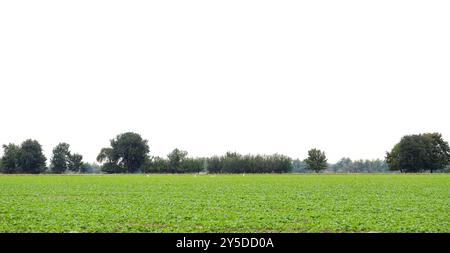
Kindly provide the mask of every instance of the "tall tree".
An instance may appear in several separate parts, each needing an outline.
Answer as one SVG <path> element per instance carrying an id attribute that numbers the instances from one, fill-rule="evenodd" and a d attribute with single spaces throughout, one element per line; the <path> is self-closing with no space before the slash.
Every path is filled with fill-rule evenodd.
<path id="1" fill-rule="evenodd" d="M 437 133 L 425 133 L 427 134 L 406 135 L 393 147 L 391 151 L 386 153 L 386 162 L 388 163 L 390 170 L 399 170 L 402 172 L 420 172 L 428 170 L 431 172 L 445 168 L 446 165 L 450 163 L 450 148 L 447 142 L 443 139 L 441 134 Z"/>
<path id="2" fill-rule="evenodd" d="M 11 143 L 7 145 L 3 145 L 4 153 L 4 154 L 1 160 L 2 164 L 0 168 L 3 173 L 19 173 L 20 171 L 19 159 L 20 147 L 17 145 Z"/>
<path id="3" fill-rule="evenodd" d="M 66 143 L 59 143 L 53 150 L 53 155 L 51 159 L 51 163 L 50 168 L 51 172 L 56 173 L 63 173 L 69 170 L 73 172 L 77 172 L 84 173 L 86 167 L 82 160 L 82 155 L 78 154 L 71 154 L 70 149 L 70 145 Z"/>
<path id="4" fill-rule="evenodd" d="M 69 152 L 70 145 L 66 143 L 59 143 L 53 150 L 53 154 L 51 159 L 50 168 L 51 172 L 54 173 L 65 173 L 68 168 L 69 163 L 70 151 Z"/>
<path id="5" fill-rule="evenodd" d="M 103 166 L 103 171 L 110 173 L 122 173 L 126 172 L 131 173 L 139 171 L 145 163 L 148 158 L 149 148 L 148 141 L 143 139 L 139 134 L 130 132 L 117 135 L 116 138 L 111 140 L 111 148 L 106 148 L 102 149 L 100 153 L 97 157 L 97 161 L 101 162 L 105 162 Z"/>
<path id="6" fill-rule="evenodd" d="M 427 138 L 427 142 L 428 146 L 427 149 L 429 153 L 429 169 L 432 174 L 434 170 L 439 170 L 443 169 L 450 164 L 450 148 L 448 142 L 445 141 L 440 133 L 426 133 L 423 138 Z"/>
<path id="7" fill-rule="evenodd" d="M 21 145 L 18 159 L 21 172 L 34 174 L 43 172 L 46 168 L 46 159 L 43 153 L 42 148 L 38 141 L 29 139 L 29 140 L 24 141 Z"/>
<path id="8" fill-rule="evenodd" d="M 182 168 L 183 163 L 187 156 L 188 152 L 186 151 L 181 150 L 177 148 L 175 148 L 172 152 L 167 155 L 167 156 L 169 160 L 169 170 L 170 170 L 175 173 L 182 172 Z"/>
<path id="9" fill-rule="evenodd" d="M 80 154 L 77 153 L 73 154 L 69 154 L 68 159 L 68 170 L 75 172 L 84 173 L 86 172 L 87 168 L 83 162 L 82 163 L 83 156 Z"/>
<path id="10" fill-rule="evenodd" d="M 308 151 L 308 157 L 309 158 L 305 159 L 306 165 L 306 169 L 315 171 L 317 173 L 321 171 L 326 169 L 328 165 L 327 164 L 327 159 L 325 154 L 323 151 L 316 149 L 312 149 Z"/>

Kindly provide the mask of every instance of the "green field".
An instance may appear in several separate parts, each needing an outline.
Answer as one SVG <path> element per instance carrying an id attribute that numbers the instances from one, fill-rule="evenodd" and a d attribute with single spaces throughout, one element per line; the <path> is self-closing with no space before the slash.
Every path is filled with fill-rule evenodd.
<path id="1" fill-rule="evenodd" d="M 0 232 L 7 232 L 450 232 L 450 175 L 385 175 L 197 175 L 116 175 L 54 176 L 0 176 Z"/>

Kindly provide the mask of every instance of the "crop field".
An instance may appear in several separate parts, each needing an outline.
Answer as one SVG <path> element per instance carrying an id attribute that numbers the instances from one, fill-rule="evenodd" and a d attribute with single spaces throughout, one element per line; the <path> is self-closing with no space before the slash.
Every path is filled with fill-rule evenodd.
<path id="1" fill-rule="evenodd" d="M 285 175 L 133 175 L 27 176 L 0 176 L 0 232 L 6 232 L 450 232 L 450 175 L 387 175 Z"/>

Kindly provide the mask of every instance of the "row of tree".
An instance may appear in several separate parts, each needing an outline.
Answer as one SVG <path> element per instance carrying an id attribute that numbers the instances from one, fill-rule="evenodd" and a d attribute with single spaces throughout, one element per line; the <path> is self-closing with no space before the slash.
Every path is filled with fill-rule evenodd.
<path id="1" fill-rule="evenodd" d="M 109 173 L 131 172 L 188 173 L 206 171 L 212 173 L 282 173 L 289 172 L 300 166 L 305 170 L 317 172 L 328 170 L 335 172 L 347 172 L 354 173 L 395 171 L 406 172 L 417 172 L 443 170 L 450 164 L 450 149 L 448 144 L 439 133 L 430 133 L 404 136 L 399 143 L 395 145 L 391 152 L 387 153 L 385 161 L 377 160 L 361 160 L 353 161 L 348 158 L 344 158 L 334 165 L 329 166 L 325 153 L 317 149 L 308 150 L 308 158 L 302 161 L 292 161 L 289 157 L 277 154 L 271 155 L 242 155 L 234 152 L 229 152 L 223 156 L 216 156 L 209 158 L 188 158 L 186 151 L 175 149 L 165 158 L 158 157 L 148 158 L 149 151 L 148 142 L 136 133 L 124 133 L 111 140 L 111 147 L 102 149 L 97 160 L 103 164 L 102 170 Z"/>
<path id="2" fill-rule="evenodd" d="M 207 159 L 207 171 L 211 173 L 286 173 L 292 171 L 292 161 L 289 157 L 282 155 L 278 154 L 268 155 L 242 155 L 235 152 L 229 152 L 222 156 L 215 156 Z"/>
<path id="3" fill-rule="evenodd" d="M 388 164 L 384 160 L 378 159 L 370 160 L 368 159 L 364 160 L 362 159 L 353 161 L 352 159 L 348 158 L 341 158 L 337 163 L 333 164 L 327 164 L 326 169 L 320 170 L 327 173 L 386 173 L 390 172 Z M 293 167 L 292 172 L 297 173 L 302 173 L 315 172 L 308 169 L 307 164 L 304 160 L 296 159 L 292 161 Z"/>
<path id="4" fill-rule="evenodd" d="M 217 173 L 279 173 L 313 171 L 315 172 L 328 171 L 340 173 L 387 172 L 387 170 L 405 172 L 418 172 L 442 170 L 449 168 L 450 160 L 450 146 L 439 133 L 430 133 L 404 136 L 386 155 L 386 160 L 361 160 L 353 161 L 349 158 L 344 158 L 334 165 L 328 165 L 325 153 L 317 149 L 308 150 L 308 158 L 304 160 L 293 160 L 286 156 L 278 154 L 268 155 L 242 155 L 235 152 L 229 152 L 222 156 L 215 156 L 208 158 L 191 158 L 186 151 L 176 149 L 169 153 L 166 158 L 149 156 L 149 142 L 136 133 L 129 132 L 118 135 L 110 141 L 110 147 L 102 148 L 97 158 L 102 167 L 84 163 L 82 155 L 70 152 L 70 145 L 66 143 L 60 143 L 53 149 L 50 167 L 46 168 L 46 159 L 43 153 L 41 145 L 35 140 L 26 140 L 20 145 L 13 144 L 3 145 L 4 154 L 0 161 L 0 171 L 4 173 L 60 173 L 73 172 L 78 173 L 97 172 L 101 171 L 107 173 L 198 173 L 202 172 Z"/>
<path id="5" fill-rule="evenodd" d="M 389 172 L 389 168 L 388 164 L 384 161 L 380 159 L 371 160 L 365 159 L 367 160 L 361 160 L 363 159 L 353 161 L 352 159 L 348 158 L 342 158 L 336 163 L 330 166 L 330 170 L 335 173 L 384 173 Z"/>
<path id="6" fill-rule="evenodd" d="M 395 145 L 390 152 L 386 153 L 385 162 L 379 159 L 373 160 L 359 160 L 353 161 L 349 158 L 343 158 L 335 164 L 331 165 L 327 164 L 325 155 L 322 151 L 313 149 L 309 151 L 307 159 L 303 161 L 297 160 L 293 160 L 293 170 L 297 172 L 304 172 L 308 170 L 313 170 L 316 172 L 327 170 L 337 173 L 382 173 L 390 171 L 398 171 L 407 173 L 432 172 L 437 171 L 450 172 L 450 148 L 448 142 L 444 140 L 440 133 L 426 133 L 422 134 L 408 135 L 401 138 L 400 142 Z"/>
<path id="7" fill-rule="evenodd" d="M 1 164 L 0 168 L 3 173 L 24 173 L 35 174 L 44 172 L 46 169 L 46 158 L 43 153 L 41 145 L 35 140 L 30 139 L 25 141 L 20 145 L 13 144 L 3 145 L 4 154 L 1 160 Z"/>
<path id="8" fill-rule="evenodd" d="M 143 173 L 198 173 L 206 171 L 207 165 L 207 159 L 203 158 L 194 158 L 188 157 L 188 152 L 179 149 L 175 149 L 167 155 L 167 158 L 159 157 L 154 157 L 147 160 L 142 169 Z"/>
<path id="9" fill-rule="evenodd" d="M 18 145 L 11 143 L 7 145 L 3 145 L 4 153 L 3 157 L 0 160 L 0 170 L 1 172 L 10 174 L 15 173 L 36 174 L 45 172 L 49 172 L 59 174 L 68 171 L 82 173 L 88 172 L 89 165 L 82 161 L 82 155 L 76 153 L 72 154 L 70 151 L 70 145 L 66 143 L 59 143 L 53 150 L 53 154 L 50 163 L 50 167 L 47 168 L 46 163 L 47 159 L 43 153 L 42 147 L 38 141 L 29 139 L 25 141 L 20 145 Z"/>
<path id="10" fill-rule="evenodd" d="M 110 141 L 110 147 L 103 148 L 97 157 L 97 161 L 103 164 L 102 170 L 107 173 L 134 173 L 138 172 L 151 173 L 199 173 L 205 171 L 212 173 L 282 173 L 291 171 L 292 167 L 291 159 L 289 157 L 277 154 L 273 155 L 244 155 L 229 152 L 225 155 L 220 157 L 216 156 L 209 158 L 190 158 L 186 151 L 175 149 L 167 155 L 167 158 L 159 157 L 149 157 L 149 150 L 148 141 L 142 138 L 139 134 L 129 132 L 119 135 Z"/>
<path id="11" fill-rule="evenodd" d="M 51 160 L 50 169 L 51 173 L 63 173 L 67 171 L 83 173 L 87 172 L 88 168 L 87 164 L 82 162 L 83 156 L 77 153 L 72 154 L 70 151 L 70 145 L 66 143 L 59 143 L 53 150 L 53 155 Z"/>

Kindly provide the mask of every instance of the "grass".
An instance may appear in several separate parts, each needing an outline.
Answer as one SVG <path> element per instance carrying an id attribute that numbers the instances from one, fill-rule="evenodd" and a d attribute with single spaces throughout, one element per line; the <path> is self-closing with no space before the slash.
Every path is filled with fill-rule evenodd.
<path id="1" fill-rule="evenodd" d="M 0 232 L 6 232 L 446 232 L 450 232 L 450 175 L 361 175 L 169 175 L 97 175 L 75 176 L 0 176 Z"/>

